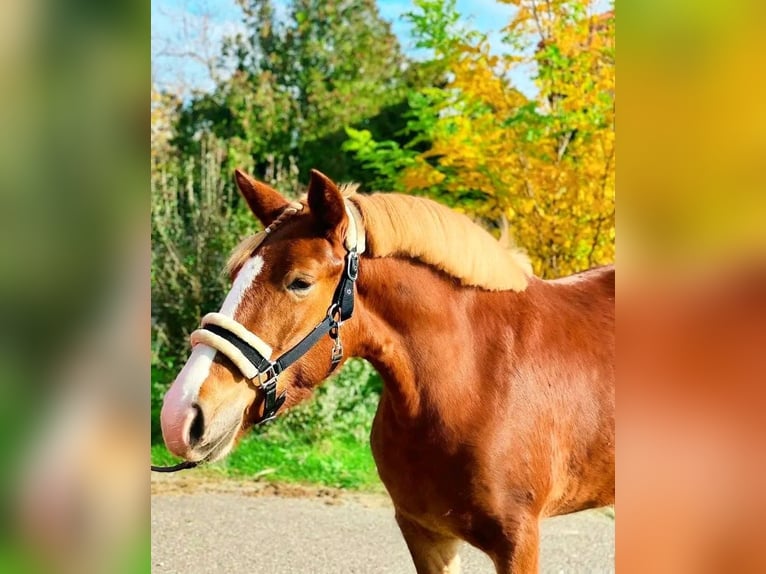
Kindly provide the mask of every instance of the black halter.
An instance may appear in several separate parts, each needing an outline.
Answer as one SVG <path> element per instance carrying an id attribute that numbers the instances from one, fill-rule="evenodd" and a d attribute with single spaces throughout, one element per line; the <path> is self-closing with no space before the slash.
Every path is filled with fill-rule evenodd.
<path id="1" fill-rule="evenodd" d="M 340 324 L 352 316 L 354 308 L 354 286 L 359 270 L 359 257 L 356 249 L 350 249 L 346 255 L 343 273 L 325 317 L 311 332 L 292 348 L 272 362 L 242 338 L 220 325 L 204 325 L 202 328 L 226 340 L 240 351 L 257 369 L 258 373 L 254 379 L 258 379 L 258 385 L 264 394 L 264 412 L 255 424 L 260 425 L 276 418 L 277 413 L 286 400 L 286 390 L 277 396 L 277 379 L 282 372 L 308 352 L 323 336 L 328 335 L 334 342 L 331 357 L 331 370 L 335 368 L 343 357 L 343 348 L 339 334 Z M 157 472 L 172 472 L 197 466 L 197 462 L 186 461 L 169 467 L 152 466 L 151 470 Z"/>
<path id="2" fill-rule="evenodd" d="M 339 363 L 343 355 L 343 349 L 339 336 L 339 325 L 352 316 L 354 307 L 354 284 L 358 276 L 359 260 L 357 252 L 351 249 L 345 259 L 344 272 L 325 317 L 305 338 L 272 362 L 247 342 L 227 329 L 218 325 L 206 325 L 201 327 L 223 338 L 237 348 L 258 369 L 258 385 L 264 393 L 264 410 L 262 416 L 255 424 L 259 425 L 274 419 L 278 410 L 285 403 L 286 391 L 277 396 L 277 378 L 282 372 L 308 352 L 327 333 L 334 342 L 331 358 L 332 369 Z"/>

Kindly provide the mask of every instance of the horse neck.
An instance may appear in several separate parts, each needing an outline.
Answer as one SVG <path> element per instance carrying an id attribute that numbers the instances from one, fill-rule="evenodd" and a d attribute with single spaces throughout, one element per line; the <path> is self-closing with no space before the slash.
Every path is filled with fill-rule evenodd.
<path id="1" fill-rule="evenodd" d="M 352 345 L 353 353 L 370 361 L 382 376 L 387 394 L 399 417 L 406 419 L 438 418 L 444 424 L 444 417 L 469 416 L 478 395 L 469 389 L 482 383 L 476 380 L 477 364 L 483 360 L 482 353 L 486 353 L 486 344 L 475 339 L 482 326 L 475 324 L 473 315 L 480 297 L 488 295 L 477 290 L 459 287 L 455 281 L 425 265 L 407 259 L 382 258 L 363 260 L 357 285 L 359 295 Z M 453 402 L 457 400 L 465 407 L 457 414 Z"/>

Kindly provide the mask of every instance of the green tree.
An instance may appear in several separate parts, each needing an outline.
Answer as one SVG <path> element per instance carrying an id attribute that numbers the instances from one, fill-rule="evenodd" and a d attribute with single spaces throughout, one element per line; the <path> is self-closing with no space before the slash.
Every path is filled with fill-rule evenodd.
<path id="1" fill-rule="evenodd" d="M 199 151 L 200 133 L 208 131 L 228 144 L 225 170 L 239 165 L 260 172 L 266 163 L 287 164 L 291 158 L 298 158 L 298 168 L 303 176 L 314 166 L 339 179 L 358 178 L 360 163 L 340 147 L 345 137 L 344 127 L 351 125 L 367 129 L 384 139 L 393 138 L 403 125 L 393 119 L 400 118 L 409 82 L 421 80 L 422 74 L 409 66 L 388 23 L 381 18 L 375 0 L 292 0 L 287 6 L 287 17 L 281 22 L 276 16 L 271 0 L 239 0 L 247 32 L 227 39 L 222 50 L 221 65 L 228 62 L 234 70 L 230 77 L 220 82 L 213 93 L 196 96 L 181 110 L 174 142 L 182 156 L 195 157 Z"/>

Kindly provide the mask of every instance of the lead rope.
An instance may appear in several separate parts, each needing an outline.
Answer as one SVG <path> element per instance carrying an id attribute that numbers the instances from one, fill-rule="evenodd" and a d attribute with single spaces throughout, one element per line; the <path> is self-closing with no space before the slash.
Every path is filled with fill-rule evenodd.
<path id="1" fill-rule="evenodd" d="M 192 468 L 198 466 L 199 462 L 188 461 L 184 461 L 175 465 L 165 467 L 161 466 L 151 465 L 151 471 L 154 472 L 169 473 Z"/>

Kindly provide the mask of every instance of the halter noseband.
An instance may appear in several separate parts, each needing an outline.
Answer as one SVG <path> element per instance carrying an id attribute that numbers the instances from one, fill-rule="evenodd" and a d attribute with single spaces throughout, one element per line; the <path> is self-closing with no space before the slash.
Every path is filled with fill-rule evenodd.
<path id="1" fill-rule="evenodd" d="M 270 357 L 272 353 L 271 347 L 240 323 L 222 313 L 209 313 L 201 320 L 201 327 L 191 334 L 192 345 L 205 344 L 226 356 L 240 371 L 246 379 L 250 381 L 264 393 L 264 412 L 254 425 L 260 425 L 274 419 L 286 399 L 287 390 L 277 396 L 277 381 L 280 374 L 304 355 L 325 335 L 329 335 L 334 342 L 331 357 L 331 371 L 339 364 L 343 357 L 343 348 L 339 331 L 341 324 L 352 316 L 354 308 L 354 286 L 359 270 L 359 254 L 364 252 L 365 240 L 361 217 L 355 205 L 346 199 L 345 203 L 349 224 L 344 244 L 347 250 L 343 273 L 325 317 L 312 331 L 293 347 L 272 361 Z M 171 467 L 150 466 L 153 472 L 172 472 L 196 466 L 197 462 L 185 461 Z M 274 227 L 268 226 L 266 233 L 272 231 Z"/>

